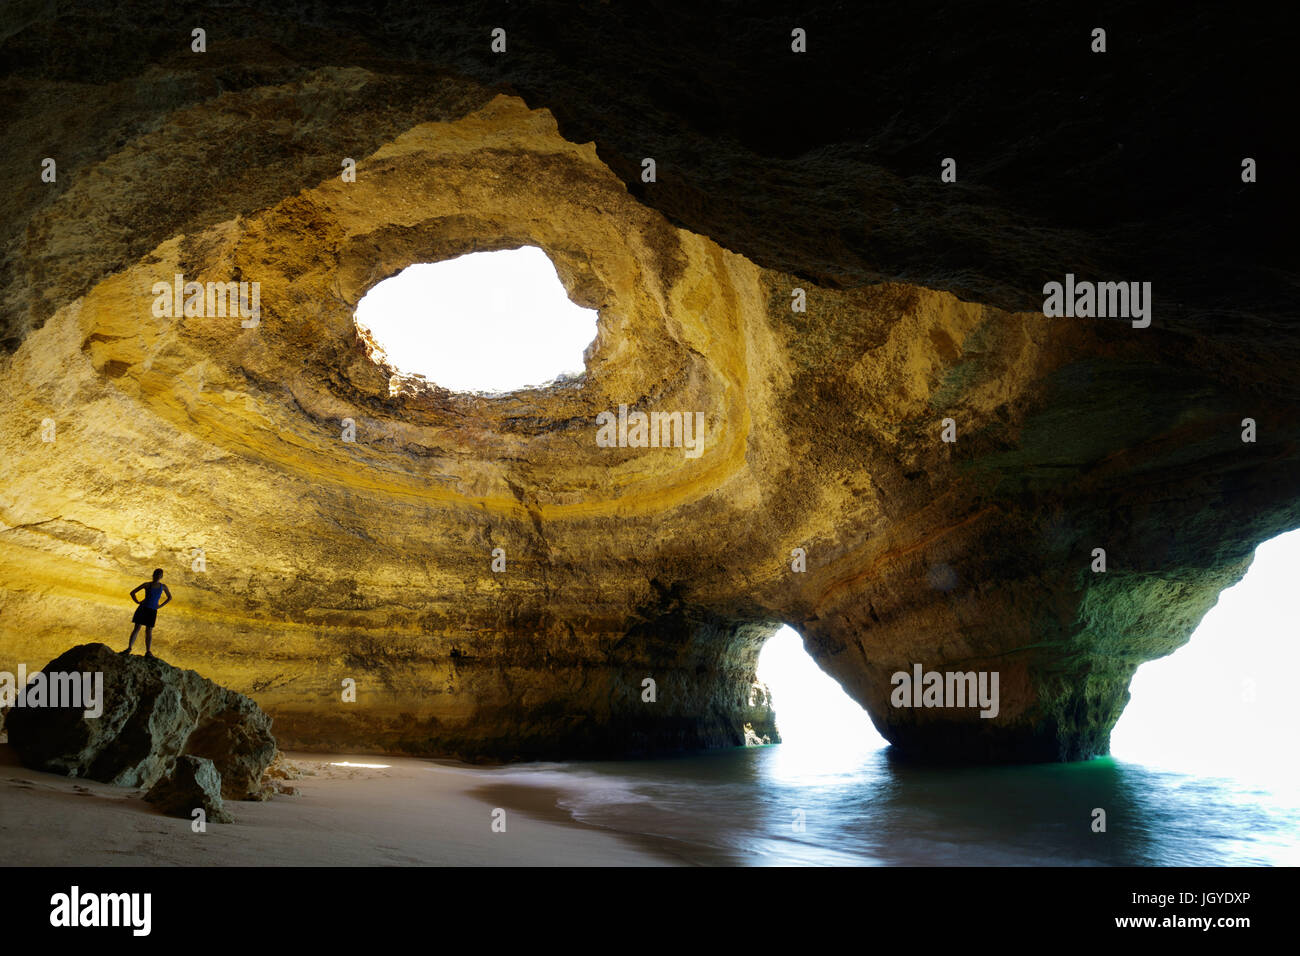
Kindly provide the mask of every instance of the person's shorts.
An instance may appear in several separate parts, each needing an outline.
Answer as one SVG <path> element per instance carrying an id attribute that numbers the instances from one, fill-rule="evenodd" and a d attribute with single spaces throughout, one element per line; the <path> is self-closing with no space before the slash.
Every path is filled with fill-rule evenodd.
<path id="1" fill-rule="evenodd" d="M 149 608 L 141 605 L 136 608 L 132 619 L 134 624 L 151 628 L 155 626 L 157 615 L 157 609 Z"/>

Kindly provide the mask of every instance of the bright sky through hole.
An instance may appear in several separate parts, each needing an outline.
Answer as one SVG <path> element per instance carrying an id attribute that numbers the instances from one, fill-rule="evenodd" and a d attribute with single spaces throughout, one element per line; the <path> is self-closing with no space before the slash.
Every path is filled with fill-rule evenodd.
<path id="1" fill-rule="evenodd" d="M 579 307 L 569 299 L 552 262 L 540 248 L 525 245 L 521 249 L 473 253 L 436 263 L 413 265 L 372 288 L 357 304 L 356 319 L 384 352 L 390 365 L 401 373 L 420 375 L 452 391 L 504 392 L 544 384 L 563 375 L 577 375 L 584 371 L 583 351 L 595 338 L 597 311 Z"/>
<path id="2" fill-rule="evenodd" d="M 1115 758 L 1211 776 L 1256 778 L 1292 789 L 1300 784 L 1295 761 L 1300 720 L 1293 682 L 1300 673 L 1300 621 L 1296 609 L 1296 589 L 1300 579 L 1300 533 L 1299 529 L 1260 544 L 1249 572 L 1238 584 L 1222 592 L 1189 641 L 1172 655 L 1141 665 L 1130 685 L 1131 700 L 1112 733 L 1111 750 Z"/>
<path id="3" fill-rule="evenodd" d="M 1295 594 L 1300 578 L 1300 533 L 1298 529 L 1261 544 L 1249 571 L 1239 584 L 1224 591 L 1187 643 L 1171 655 L 1140 666 L 1130 686 L 1131 699 L 1112 734 L 1112 755 L 1117 759 L 1185 773 L 1255 780 L 1285 791 L 1300 788 L 1295 759 L 1300 722 L 1293 682 L 1300 674 L 1300 623 Z M 863 710 L 807 656 L 798 633 L 785 626 L 761 649 L 757 676 L 771 689 L 778 727 L 791 760 L 814 772 L 856 760 L 863 751 L 886 745 Z"/>

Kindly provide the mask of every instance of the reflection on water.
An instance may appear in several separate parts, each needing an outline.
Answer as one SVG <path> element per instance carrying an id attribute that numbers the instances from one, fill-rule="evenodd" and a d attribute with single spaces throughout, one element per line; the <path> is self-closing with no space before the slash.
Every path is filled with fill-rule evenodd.
<path id="1" fill-rule="evenodd" d="M 785 744 L 645 762 L 533 765 L 496 772 L 498 781 L 551 788 L 573 818 L 629 835 L 665 839 L 676 858 L 699 862 L 752 864 L 1063 865 L 1300 865 L 1300 775 L 1294 762 L 1296 721 L 1292 681 L 1300 666 L 1293 583 L 1300 563 L 1300 530 L 1261 544 L 1250 572 L 1207 614 L 1186 649 L 1141 667 L 1132 685 L 1133 700 L 1111 738 L 1117 757 L 1072 764 L 947 768 L 903 763 L 894 758 L 863 712 L 808 657 L 797 634 L 786 628 L 769 640 L 759 661 L 759 676 L 771 687 Z M 1092 831 L 1096 809 L 1106 811 L 1106 832 Z"/>
<path id="2" fill-rule="evenodd" d="M 580 821 L 631 835 L 667 838 L 679 857 L 696 862 L 759 865 L 799 864 L 1008 865 L 1235 865 L 1300 863 L 1300 795 L 1223 779 L 1199 778 L 1108 758 L 1081 763 L 999 767 L 942 768 L 898 762 L 887 748 L 832 752 L 775 745 L 657 761 L 534 765 L 501 771 L 498 780 L 559 790 L 558 804 Z M 1106 811 L 1106 833 L 1092 832 L 1095 808 Z"/>

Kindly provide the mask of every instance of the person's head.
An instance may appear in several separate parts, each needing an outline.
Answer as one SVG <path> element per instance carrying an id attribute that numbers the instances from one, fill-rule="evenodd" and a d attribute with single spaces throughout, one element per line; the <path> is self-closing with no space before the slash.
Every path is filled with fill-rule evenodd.
<path id="1" fill-rule="evenodd" d="M 163 569 L 158 568 L 153 571 L 152 577 L 155 582 L 161 579 L 163 575 Z"/>

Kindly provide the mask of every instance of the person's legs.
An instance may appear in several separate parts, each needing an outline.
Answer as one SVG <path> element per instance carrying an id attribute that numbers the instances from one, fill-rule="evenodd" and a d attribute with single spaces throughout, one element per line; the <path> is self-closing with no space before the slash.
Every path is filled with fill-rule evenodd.
<path id="1" fill-rule="evenodd" d="M 152 657 L 151 650 L 152 633 L 153 627 L 146 627 L 145 629 L 146 657 Z"/>
<path id="2" fill-rule="evenodd" d="M 141 625 L 136 624 L 133 629 L 130 636 L 128 648 L 121 653 L 129 654 L 133 648 L 134 642 L 140 630 Z"/>

